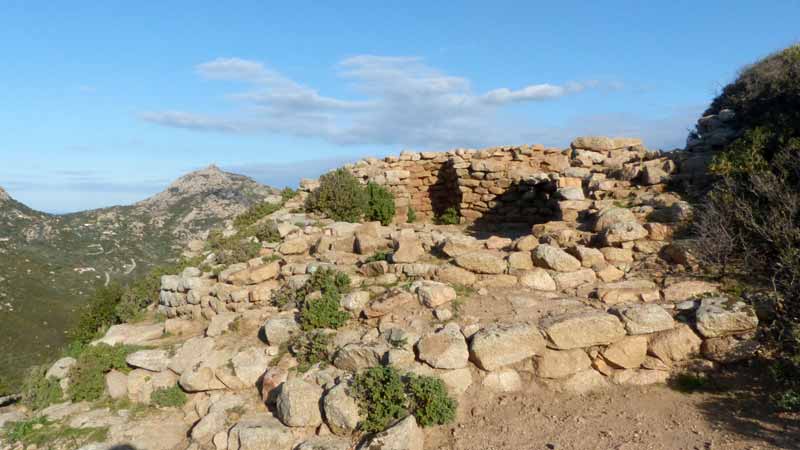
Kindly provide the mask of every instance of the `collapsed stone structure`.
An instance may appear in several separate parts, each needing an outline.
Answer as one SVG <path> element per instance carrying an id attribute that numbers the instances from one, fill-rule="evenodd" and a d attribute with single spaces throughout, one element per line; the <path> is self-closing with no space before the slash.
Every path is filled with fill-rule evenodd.
<path id="1" fill-rule="evenodd" d="M 691 206 L 667 188 L 671 179 L 681 176 L 683 155 L 648 151 L 638 139 L 582 137 L 565 150 L 527 146 L 429 153 L 406 153 L 382 160 L 368 159 L 347 167 L 359 178 L 386 186 L 398 197 L 398 220 L 393 225 L 340 223 L 296 211 L 305 194 L 263 220 L 275 221 L 282 241 L 262 244 L 262 257 L 209 272 L 193 268 L 162 278 L 159 311 L 169 318 L 164 324 L 114 326 L 100 342 L 122 342 L 158 346 L 165 334 L 181 337 L 172 353 L 156 348 L 135 353 L 128 358 L 131 374 L 110 373 L 106 379 L 108 394 L 146 403 L 155 388 L 176 383 L 191 396 L 192 406 L 178 422 L 194 448 L 239 449 L 347 449 L 353 446 L 361 413 L 348 387 L 355 372 L 385 363 L 409 372 L 441 377 L 451 394 L 464 400 L 471 391 L 514 392 L 533 382 L 567 393 L 583 393 L 616 385 L 661 384 L 678 371 L 701 370 L 748 358 L 758 348 L 752 333 L 759 322 L 751 306 L 721 293 L 717 285 L 691 277 L 696 265 L 688 248 L 672 236 L 691 215 Z M 275 307 L 270 298 L 283 287 L 299 288 L 322 267 L 349 273 L 353 290 L 342 298 L 341 307 L 352 315 L 346 326 L 332 333 L 335 350 L 330 365 L 318 365 L 303 373 L 296 371 L 297 361 L 283 349 L 300 332 L 296 310 Z M 422 450 L 425 435 L 411 416 L 358 444 L 359 449 L 385 448 Z M 428 220 L 450 207 L 460 210 L 463 226 L 436 226 Z M 404 224 L 408 206 L 426 220 Z M 507 233 L 507 224 L 526 224 L 526 233 Z M 240 417 L 231 413 L 245 404 L 250 412 Z M 482 235 L 470 234 L 469 227 L 483 227 Z M 242 338 L 259 334 L 264 342 Z M 385 250 L 389 259 L 372 258 Z"/>

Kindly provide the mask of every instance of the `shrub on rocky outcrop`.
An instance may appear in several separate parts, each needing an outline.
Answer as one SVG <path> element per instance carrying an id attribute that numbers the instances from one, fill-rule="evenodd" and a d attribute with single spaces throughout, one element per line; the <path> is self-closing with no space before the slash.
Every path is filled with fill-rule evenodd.
<path id="1" fill-rule="evenodd" d="M 289 343 L 289 350 L 295 357 L 298 363 L 297 369 L 301 372 L 305 372 L 318 363 L 326 364 L 331 358 L 331 339 L 329 334 L 322 332 L 308 332 L 310 333 L 299 334 L 293 337 Z"/>
<path id="2" fill-rule="evenodd" d="M 306 299 L 303 303 L 300 312 L 300 323 L 303 330 L 310 330 L 327 328 L 330 329 L 338 329 L 346 323 L 350 315 L 341 309 L 339 301 L 340 294 L 325 291 L 319 299 Z"/>
<path id="3" fill-rule="evenodd" d="M 417 422 L 424 427 L 449 423 L 455 420 L 457 404 L 448 394 L 444 384 L 439 378 L 409 374 L 403 376 L 396 368 L 389 366 L 380 366 L 367 369 L 356 375 L 353 388 L 361 410 L 366 418 L 360 425 L 361 430 L 368 433 L 381 431 L 393 422 L 409 414 L 413 414 Z"/>
<path id="4" fill-rule="evenodd" d="M 368 196 L 368 203 L 365 216 L 368 220 L 379 221 L 385 226 L 391 223 L 396 211 L 394 197 L 387 189 L 375 183 L 369 182 L 366 188 Z"/>
<path id="5" fill-rule="evenodd" d="M 283 201 L 285 202 L 289 200 L 290 200 L 296 196 L 298 192 L 291 188 L 287 187 L 282 190 L 281 191 L 281 196 Z"/>
<path id="6" fill-rule="evenodd" d="M 406 222 L 408 223 L 412 223 L 416 222 L 417 218 L 416 212 L 414 208 L 413 207 L 409 207 L 407 211 L 407 218 Z"/>
<path id="7" fill-rule="evenodd" d="M 153 391 L 151 395 L 151 403 L 160 407 L 178 407 L 182 406 L 187 402 L 188 398 L 184 391 L 178 386 L 177 385 L 167 388 L 160 388 Z"/>
<path id="8" fill-rule="evenodd" d="M 94 401 L 101 397 L 105 389 L 105 374 L 113 369 L 128 372 L 128 366 L 125 360 L 127 356 L 137 350 L 135 347 L 121 345 L 111 346 L 104 344 L 87 347 L 79 356 L 76 363 L 69 372 L 70 384 L 68 391 L 68 395 L 73 402 L 84 401 Z"/>
<path id="9" fill-rule="evenodd" d="M 754 283 L 774 288 L 778 295 L 769 296 L 775 319 L 766 323 L 779 358 L 776 363 L 781 369 L 774 373 L 791 375 L 775 377 L 784 387 L 784 392 L 776 394 L 783 407 L 800 409 L 800 402 L 790 401 L 800 396 L 800 346 L 800 45 L 794 45 L 745 68 L 734 82 L 727 85 L 705 114 L 718 114 L 727 109 L 732 110 L 736 137 L 716 153 L 709 168 L 718 178 L 703 207 L 697 209 L 695 224 L 698 240 L 698 258 L 709 267 L 717 269 L 723 274 L 732 273 Z"/>
<path id="10" fill-rule="evenodd" d="M 363 216 L 369 205 L 369 195 L 357 178 L 344 168 L 341 168 L 321 176 L 319 180 L 320 185 L 308 197 L 306 201 L 306 210 L 320 212 L 337 221 L 358 222 Z"/>
<path id="11" fill-rule="evenodd" d="M 266 216 L 273 213 L 283 206 L 279 203 L 261 202 L 252 206 L 234 219 L 234 226 L 239 230 L 254 224 L 261 219 Z"/>
<path id="12" fill-rule="evenodd" d="M 453 207 L 448 208 L 436 218 L 436 223 L 442 225 L 455 225 L 459 223 L 459 216 L 458 211 Z"/>
<path id="13" fill-rule="evenodd" d="M 61 402 L 63 397 L 63 393 L 58 380 L 46 376 L 47 366 L 38 366 L 30 369 L 24 381 L 21 394 L 23 404 L 34 410 L 39 410 L 55 403 Z"/>
<path id="14" fill-rule="evenodd" d="M 281 238 L 280 234 L 275 223 L 271 221 L 260 223 L 252 226 L 250 233 L 254 236 L 261 242 L 280 242 Z"/>
<path id="15" fill-rule="evenodd" d="M 212 250 L 216 256 L 218 263 L 228 265 L 246 261 L 258 256 L 261 246 L 260 244 L 249 239 L 249 236 L 243 236 L 237 233 L 235 236 L 225 237 L 218 230 L 211 233 L 208 238 L 208 243 L 210 250 Z"/>

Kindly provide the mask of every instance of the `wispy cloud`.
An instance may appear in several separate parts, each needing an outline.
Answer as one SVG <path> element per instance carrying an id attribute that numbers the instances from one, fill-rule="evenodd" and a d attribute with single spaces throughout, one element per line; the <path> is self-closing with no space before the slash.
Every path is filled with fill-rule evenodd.
<path id="1" fill-rule="evenodd" d="M 467 78 L 447 74 L 428 65 L 421 58 L 360 55 L 341 60 L 335 67 L 336 74 L 348 84 L 357 98 L 340 98 L 327 96 L 258 62 L 237 58 L 220 58 L 200 64 L 196 67 L 197 74 L 206 79 L 238 82 L 247 86 L 248 90 L 229 94 L 228 98 L 241 106 L 235 117 L 174 110 L 144 112 L 140 116 L 142 120 L 165 126 L 202 131 L 237 133 L 267 132 L 318 138 L 340 145 L 397 145 L 442 148 L 457 145 L 479 146 L 504 140 L 508 134 L 495 120 L 496 113 L 507 104 L 549 101 L 595 88 L 619 86 L 604 85 L 597 81 L 571 82 L 562 84 L 540 83 L 515 88 L 501 87 L 485 92 L 476 92 Z"/>

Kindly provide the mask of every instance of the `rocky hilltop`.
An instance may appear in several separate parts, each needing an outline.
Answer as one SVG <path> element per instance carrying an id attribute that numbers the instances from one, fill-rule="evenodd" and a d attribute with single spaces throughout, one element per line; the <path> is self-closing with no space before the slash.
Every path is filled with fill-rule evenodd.
<path id="1" fill-rule="evenodd" d="M 33 210 L 10 197 L 5 190 L 0 190 L 0 324 L 0 342 L 4 348 L 15 348 L 14 353 L 0 351 L 0 376 L 9 374 L 22 365 L 29 365 L 55 352 L 64 342 L 64 332 L 76 317 L 76 312 L 84 303 L 87 296 L 96 286 L 124 280 L 140 275 L 156 265 L 161 265 L 178 257 L 192 239 L 203 238 L 212 227 L 219 227 L 257 202 L 275 198 L 277 191 L 246 177 L 225 172 L 213 166 L 182 176 L 159 194 L 130 206 L 118 206 L 62 215 L 53 215 Z"/>
<path id="2" fill-rule="evenodd" d="M 692 207 L 668 186 L 681 176 L 687 154 L 648 151 L 639 140 L 583 137 L 564 150 L 527 146 L 441 152 L 408 152 L 381 160 L 368 159 L 347 167 L 356 177 L 388 187 L 396 196 L 399 213 L 394 223 L 344 223 L 297 210 L 316 181 L 303 182 L 306 191 L 260 221 L 272 223 L 280 238 L 261 241 L 260 257 L 230 265 L 217 264 L 214 253 L 206 253 L 205 264 L 162 277 L 160 301 L 156 308 L 167 321 L 113 326 L 97 343 L 147 346 L 128 354 L 125 366 L 105 373 L 104 396 L 138 405 L 159 405 L 137 418 L 128 406 L 112 411 L 102 406 L 66 402 L 36 413 L 75 428 L 107 430 L 102 440 L 84 448 L 105 449 L 127 444 L 139 449 L 324 450 L 529 448 L 528 437 L 509 435 L 507 425 L 488 431 L 499 405 L 529 402 L 532 392 L 553 396 L 554 404 L 581 394 L 664 383 L 675 373 L 700 373 L 748 358 L 758 349 L 753 333 L 759 321 L 751 307 L 721 291 L 720 286 L 694 277 L 696 264 L 688 248 L 674 235 L 692 214 Z M 359 375 L 373 367 L 392 367 L 400 373 L 439 379 L 450 397 L 458 401 L 455 426 L 423 428 L 448 409 L 444 400 L 402 413 L 372 434 L 362 432 L 372 414 Z M 615 435 L 605 432 L 590 436 L 562 436 L 576 448 L 623 448 Z M 66 357 L 51 367 L 50 376 L 69 388 L 76 360 Z M 337 329 L 317 329 L 309 304 L 336 301 L 323 317 Z M 427 220 L 448 207 L 461 210 L 461 225 L 438 225 Z M 688 449 L 704 444 L 685 432 L 675 446 Z M 164 407 L 164 391 L 184 398 L 180 406 Z M 4 420 L 32 417 L 30 411 L 14 410 Z M 420 212 L 420 221 L 405 223 L 408 207 Z M 337 272 L 348 275 L 347 281 L 319 278 Z M 576 421 L 570 416 L 557 426 L 563 429 Z"/>

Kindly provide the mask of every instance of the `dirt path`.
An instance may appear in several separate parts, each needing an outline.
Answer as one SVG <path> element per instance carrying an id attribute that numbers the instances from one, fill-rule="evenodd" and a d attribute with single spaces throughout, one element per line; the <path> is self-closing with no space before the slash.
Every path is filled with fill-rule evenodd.
<path id="1" fill-rule="evenodd" d="M 463 400 L 465 408 L 456 427 L 441 427 L 430 432 L 425 445 L 430 449 L 477 450 L 581 449 L 695 449 L 724 450 L 767 449 L 800 449 L 800 416 L 782 416 L 766 409 L 766 402 L 749 391 L 730 391 L 711 393 L 683 393 L 666 386 L 618 388 L 585 396 L 569 396 L 548 391 L 533 384 L 527 391 L 495 397 L 487 396 L 468 397 Z"/>

